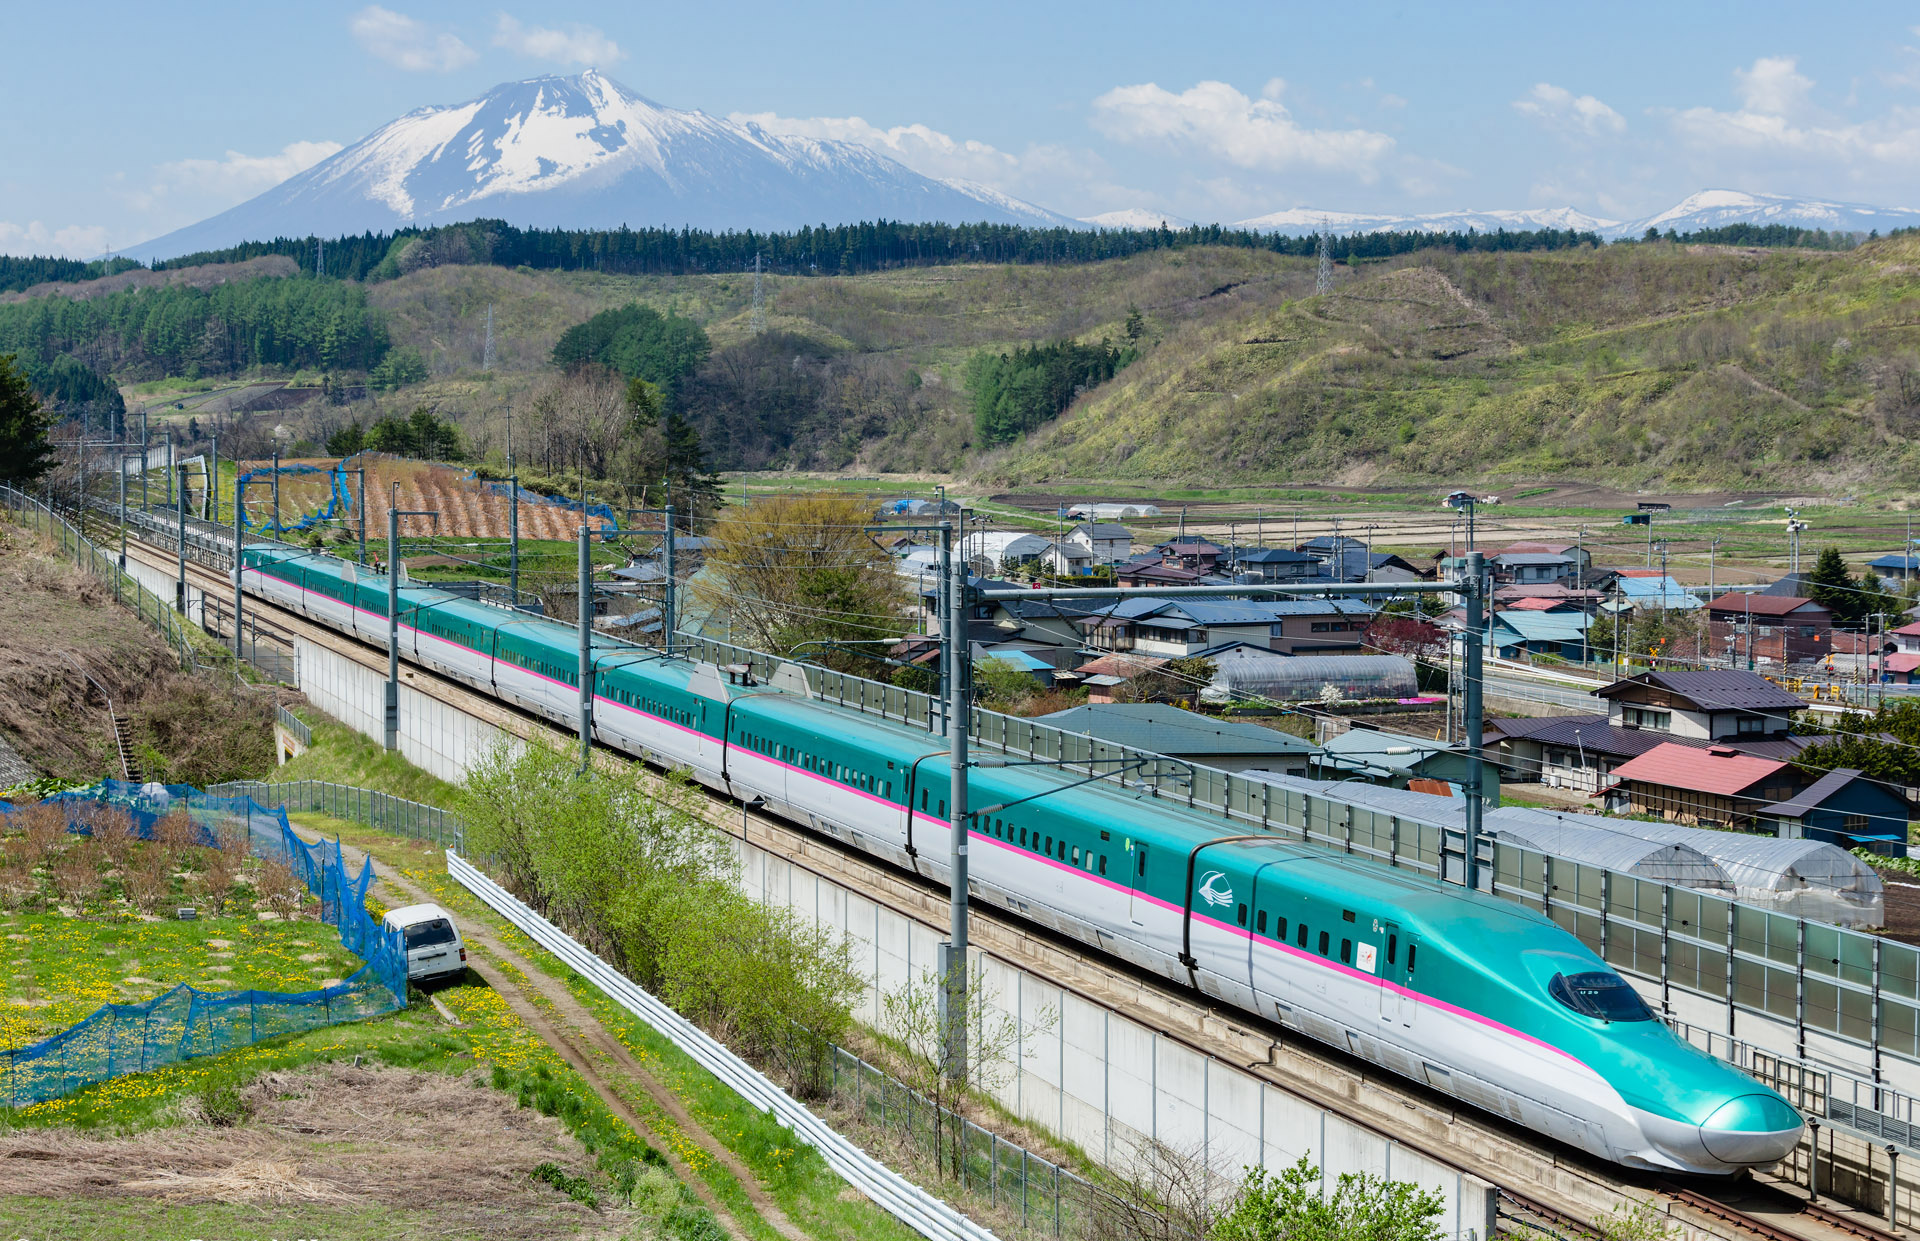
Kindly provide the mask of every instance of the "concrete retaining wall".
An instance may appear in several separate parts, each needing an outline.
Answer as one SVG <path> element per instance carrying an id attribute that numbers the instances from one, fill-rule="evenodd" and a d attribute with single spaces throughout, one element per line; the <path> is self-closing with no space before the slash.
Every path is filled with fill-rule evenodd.
<path id="1" fill-rule="evenodd" d="M 501 743 L 521 744 L 504 731 L 419 691 L 408 683 L 409 669 L 403 663 L 401 673 L 398 745 L 403 758 L 437 777 L 455 783 L 462 781 L 470 764 Z M 384 741 L 385 675 L 305 638 L 295 638 L 295 655 L 298 685 L 316 707 L 376 741 Z"/>

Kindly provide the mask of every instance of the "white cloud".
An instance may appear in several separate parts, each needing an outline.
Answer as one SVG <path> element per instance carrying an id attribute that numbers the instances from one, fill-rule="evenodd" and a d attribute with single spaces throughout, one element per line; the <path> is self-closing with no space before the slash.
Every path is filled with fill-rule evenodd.
<path id="1" fill-rule="evenodd" d="M 350 18 L 349 29 L 356 40 L 369 53 L 401 69 L 416 72 L 448 72 L 472 62 L 478 54 L 461 39 L 448 32 L 436 32 L 418 20 L 377 5 L 370 5 Z"/>
<path id="2" fill-rule="evenodd" d="M 772 134 L 853 142 L 878 151 L 929 177 L 967 179 L 996 186 L 1018 172 L 1019 158 L 977 140 L 955 138 L 921 123 L 882 128 L 859 117 L 784 117 L 774 113 L 734 113 L 728 118 L 736 123 L 757 125 Z"/>
<path id="3" fill-rule="evenodd" d="M 254 157 L 230 149 L 222 159 L 191 158 L 162 164 L 157 169 L 159 179 L 152 193 L 189 192 L 238 201 L 263 191 L 316 164 L 342 149 L 341 144 L 333 141 L 297 141 L 272 154 Z"/>
<path id="4" fill-rule="evenodd" d="M 72 225 L 51 230 L 38 220 L 21 225 L 0 220 L 0 253 L 16 255 L 50 255 L 91 260 L 103 254 L 107 249 L 108 231 L 104 226 Z"/>
<path id="5" fill-rule="evenodd" d="M 519 21 L 504 13 L 499 16 L 492 42 L 494 46 L 511 50 L 532 58 L 565 65 L 608 66 L 620 61 L 625 54 L 616 43 L 595 27 L 571 24 L 564 29 L 523 26 Z"/>
<path id="6" fill-rule="evenodd" d="M 1595 136 L 1623 132 L 1627 126 L 1624 118 L 1611 107 L 1593 95 L 1576 96 L 1565 88 L 1543 82 L 1536 84 L 1526 96 L 1512 102 L 1514 109 L 1555 129 Z"/>
<path id="7" fill-rule="evenodd" d="M 1797 71 L 1797 57 L 1763 57 L 1756 60 L 1751 68 L 1733 72 L 1745 108 L 1750 112 L 1777 115 L 1789 114 L 1800 110 L 1814 82 Z"/>
<path id="8" fill-rule="evenodd" d="M 1368 182 L 1377 178 L 1377 165 L 1393 152 L 1395 143 L 1389 135 L 1363 129 L 1314 129 L 1300 126 L 1280 99 L 1286 85 L 1278 78 L 1268 83 L 1257 101 L 1222 81 L 1203 81 L 1177 94 L 1152 83 L 1116 87 L 1093 100 L 1093 124 L 1100 132 L 1121 141 L 1200 151 L 1246 170 L 1274 171 L 1307 168 L 1348 173 Z"/>
<path id="9" fill-rule="evenodd" d="M 1847 121 L 1816 113 L 1807 100 L 1815 83 L 1797 71 L 1797 61 L 1791 57 L 1762 57 L 1749 68 L 1734 70 L 1735 86 L 1744 106 L 1730 112 L 1703 106 L 1673 112 L 1670 123 L 1679 139 L 1709 154 L 1730 151 L 1795 156 L 1826 164 L 1897 166 L 1920 158 L 1920 109 L 1902 106 L 1865 121 Z"/>
<path id="10" fill-rule="evenodd" d="M 1392 93 L 1388 93 L 1381 96 L 1377 103 L 1383 108 L 1399 109 L 1408 106 L 1408 100 L 1404 97 Z"/>

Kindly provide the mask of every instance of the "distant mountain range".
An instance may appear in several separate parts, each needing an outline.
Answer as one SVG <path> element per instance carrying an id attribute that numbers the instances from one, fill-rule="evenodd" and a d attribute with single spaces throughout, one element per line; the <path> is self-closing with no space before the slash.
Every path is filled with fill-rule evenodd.
<path id="1" fill-rule="evenodd" d="M 336 236 L 493 217 L 524 227 L 594 229 L 659 227 L 777 231 L 879 219 L 1126 229 L 1191 226 L 1192 220 L 1146 208 L 1130 208 L 1074 219 L 977 183 L 929 177 L 858 143 L 775 134 L 757 126 L 653 103 L 592 69 L 582 74 L 506 83 L 466 103 L 417 109 L 238 207 L 123 251 L 129 258 L 160 259 L 282 236 Z M 1647 227 L 1685 232 L 1743 222 L 1863 232 L 1920 225 L 1920 210 L 1708 189 L 1652 216 L 1630 222 L 1599 218 L 1568 207 L 1398 215 L 1292 208 L 1231 222 L 1231 227 L 1297 235 L 1318 232 L 1571 229 L 1612 237 L 1641 235 Z"/>
<path id="2" fill-rule="evenodd" d="M 123 251 L 135 259 L 165 258 L 280 236 L 336 236 L 491 217 L 540 228 L 692 227 L 713 230 L 786 230 L 810 224 L 873 220 L 994 222 L 1075 227 L 1079 222 L 985 187 L 929 178 L 859 143 L 771 134 L 758 126 L 655 104 L 591 69 L 583 74 L 506 83 L 467 103 L 417 109 L 238 207 Z"/>

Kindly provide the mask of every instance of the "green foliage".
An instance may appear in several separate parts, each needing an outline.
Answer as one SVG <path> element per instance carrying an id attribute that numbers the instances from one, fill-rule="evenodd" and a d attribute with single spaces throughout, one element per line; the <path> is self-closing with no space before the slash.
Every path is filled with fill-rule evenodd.
<path id="1" fill-rule="evenodd" d="M 220 1128 L 232 1128 L 244 1123 L 252 1114 L 252 1107 L 241 1095 L 234 1081 L 227 1077 L 211 1076 L 204 1080 L 197 1092 L 197 1102 L 201 1116 L 207 1124 Z"/>
<path id="2" fill-rule="evenodd" d="M 818 1091 L 826 1047 L 845 1033 L 860 985 L 848 964 L 845 950 L 830 934 L 784 909 L 759 904 L 740 892 L 727 842 L 699 815 L 698 795 L 678 781 L 654 792 L 637 772 L 581 774 L 569 755 L 531 744 L 516 754 L 502 747 L 476 764 L 458 801 L 471 853 L 494 858 L 499 874 L 516 893 L 689 1017 L 746 1053 L 778 1066 L 794 1090 Z"/>
<path id="3" fill-rule="evenodd" d="M 680 382 L 706 360 L 711 347 L 705 331 L 693 320 L 670 313 L 666 315 L 638 303 L 603 312 L 561 334 L 551 356 L 555 366 L 568 370 L 589 364 L 604 366 L 627 378 L 642 378 L 664 390 L 670 402 Z"/>
<path id="4" fill-rule="evenodd" d="M 1245 1180 L 1228 1209 L 1214 1220 L 1207 1234 L 1208 1241 L 1439 1241 L 1443 1234 L 1438 1224 L 1446 1205 L 1440 1195 L 1411 1184 L 1364 1173 L 1341 1174 L 1331 1196 L 1322 1187 L 1322 1172 L 1303 1155 L 1297 1163 L 1274 1175 L 1262 1168 L 1248 1167 Z"/>
<path id="5" fill-rule="evenodd" d="M 55 414 L 71 418 L 85 416 L 93 425 L 110 429 L 119 427 L 125 412 L 124 400 L 117 387 L 110 380 L 69 355 L 60 354 L 49 362 L 32 366 L 29 374 L 34 388 Z"/>
<path id="6" fill-rule="evenodd" d="M 140 263 L 124 258 L 89 262 L 51 257 L 28 257 L 0 255 L 0 293 L 21 292 L 39 284 L 54 282 L 78 282 L 91 280 L 139 267 Z"/>
<path id="7" fill-rule="evenodd" d="M 430 375 L 424 356 L 418 350 L 409 346 L 403 346 L 389 351 L 369 372 L 369 384 L 377 389 L 392 390 L 410 384 L 424 382 Z"/>
<path id="8" fill-rule="evenodd" d="M 368 305 L 364 287 L 339 282 L 265 278 L 201 288 L 179 285 L 114 293 L 83 300 L 48 297 L 0 305 L 0 350 L 21 352 L 36 365 L 49 364 L 63 354 L 88 357 L 96 368 L 129 377 L 222 375 L 257 367 L 365 370 L 374 368 L 388 352 L 385 318 Z"/>
<path id="9" fill-rule="evenodd" d="M 364 450 L 429 460 L 457 461 L 465 454 L 457 423 L 441 418 L 431 409 L 423 405 L 416 407 L 406 419 L 391 415 L 384 416 L 363 431 L 357 421 L 334 433 L 327 441 L 327 452 L 343 456 Z"/>
<path id="10" fill-rule="evenodd" d="M 1857 583 L 1849 571 L 1839 549 L 1830 545 L 1821 551 L 1808 578 L 1808 597 L 1830 611 L 1836 624 L 1850 627 L 1859 623 L 1862 597 L 1856 590 Z"/>
<path id="11" fill-rule="evenodd" d="M 1136 357 L 1134 347 L 1116 348 L 1104 339 L 1097 345 L 1062 340 L 998 354 L 983 350 L 968 361 L 965 375 L 977 433 L 983 443 L 1004 443 L 1031 432 L 1060 415 L 1081 390 L 1107 381 Z"/>
<path id="12" fill-rule="evenodd" d="M 529 1174 L 536 1181 L 550 1185 L 573 1200 L 595 1210 L 599 1209 L 599 1201 L 589 1177 L 572 1175 L 549 1160 L 538 1165 Z"/>
<path id="13" fill-rule="evenodd" d="M 146 694 L 132 710 L 134 743 L 147 779 L 205 787 L 226 781 L 263 778 L 274 766 L 271 699 L 228 683 L 211 673 L 173 678 L 162 692 Z"/>
<path id="14" fill-rule="evenodd" d="M 47 436 L 51 423 L 25 374 L 17 364 L 16 354 L 0 355 L 0 480 L 20 485 L 32 483 L 53 468 L 55 455 Z"/>
<path id="15" fill-rule="evenodd" d="M 1835 718 L 1829 731 L 1805 747 L 1792 761 L 1812 779 L 1830 770 L 1842 768 L 1857 769 L 1869 778 L 1905 787 L 1920 785 L 1920 701 L 1903 698 L 1879 708 L 1872 716 L 1849 714 Z"/>
<path id="16" fill-rule="evenodd" d="M 1635 1202 L 1620 1202 L 1607 1216 L 1597 1222 L 1602 1241 L 1671 1241 L 1684 1235 L 1684 1230 L 1669 1218 L 1662 1215 L 1652 1201 L 1642 1200 Z"/>
<path id="17" fill-rule="evenodd" d="M 1006 660 L 995 658 L 989 658 L 973 663 L 973 691 L 980 705 L 996 710 L 1005 710 L 1019 700 L 1033 694 L 1039 686 L 1030 672 Z"/>

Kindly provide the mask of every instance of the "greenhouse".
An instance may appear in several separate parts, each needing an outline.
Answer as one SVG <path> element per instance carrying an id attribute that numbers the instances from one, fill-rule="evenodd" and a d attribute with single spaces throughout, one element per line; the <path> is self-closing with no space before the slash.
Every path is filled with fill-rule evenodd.
<path id="1" fill-rule="evenodd" d="M 1575 823 L 1549 813 L 1516 808 L 1504 808 L 1485 815 L 1484 827 L 1504 842 L 1573 862 L 1601 867 L 1649 881 L 1676 885 L 1738 899 L 1737 887 L 1721 865 L 1686 843 L 1651 841 L 1585 823 Z"/>
<path id="2" fill-rule="evenodd" d="M 1201 693 L 1202 700 L 1211 703 L 1256 699 L 1289 702 L 1324 700 L 1330 687 L 1342 700 L 1401 699 L 1418 694 L 1414 664 L 1403 657 L 1387 655 L 1286 655 L 1248 645 L 1240 645 L 1207 657 L 1216 665 L 1213 680 Z"/>

